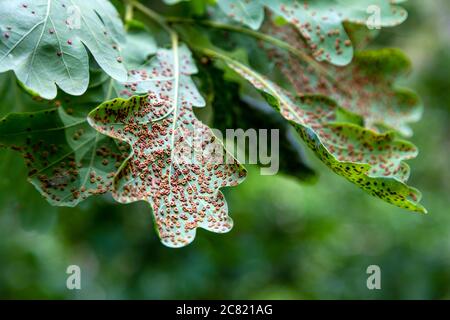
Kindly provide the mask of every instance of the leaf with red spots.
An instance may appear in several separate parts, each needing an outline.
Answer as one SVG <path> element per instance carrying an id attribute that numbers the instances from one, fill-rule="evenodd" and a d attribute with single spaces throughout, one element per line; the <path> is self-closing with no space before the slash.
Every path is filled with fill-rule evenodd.
<path id="1" fill-rule="evenodd" d="M 186 46 L 175 47 L 171 50 L 160 49 L 148 68 L 134 74 L 142 81 L 136 84 L 138 91 L 145 89 L 148 94 L 142 97 L 134 96 L 127 100 L 117 99 L 104 103 L 90 113 L 89 122 L 96 129 L 102 133 L 128 143 L 133 149 L 128 159 L 122 166 L 115 180 L 113 195 L 118 202 L 127 203 L 142 200 L 149 202 L 152 207 L 159 235 L 165 245 L 172 247 L 182 247 L 193 241 L 197 227 L 220 233 L 229 231 L 232 227 L 232 221 L 228 214 L 227 205 L 219 189 L 223 187 L 234 186 L 241 182 L 245 175 L 245 169 L 227 152 L 210 129 L 195 118 L 192 107 L 203 107 L 204 102 L 190 76 L 198 71 Z"/>
<path id="2" fill-rule="evenodd" d="M 57 95 L 57 85 L 64 91 L 72 95 L 81 95 L 87 90 L 89 79 L 89 62 L 87 48 L 95 60 L 108 75 L 120 81 L 125 81 L 127 77 L 126 70 L 122 63 L 119 44 L 124 42 L 124 32 L 122 23 L 114 7 L 106 0 L 92 0 L 88 1 L 74 0 L 36 0 L 31 1 L 13 0 L 0 2 L 0 73 L 12 69 L 20 81 L 43 98 L 52 99 Z"/>
<path id="3" fill-rule="evenodd" d="M 341 108 L 333 101 L 323 96 L 313 96 L 293 97 L 286 91 L 266 78 L 240 63 L 219 53 L 209 50 L 204 51 L 210 55 L 224 60 L 230 68 L 250 82 L 255 88 L 259 90 L 270 104 L 284 116 L 294 127 L 302 138 L 321 160 L 335 172 L 357 185 L 370 194 L 399 207 L 418 212 L 426 212 L 425 208 L 419 204 L 421 196 L 420 192 L 406 184 L 409 176 L 409 166 L 403 161 L 416 157 L 418 152 L 415 146 L 408 142 L 396 139 L 393 133 L 380 134 L 345 120 L 356 118 L 351 113 Z"/>
<path id="4" fill-rule="evenodd" d="M 36 112 L 12 113 L 0 120 L 0 145 L 7 146 L 20 152 L 23 156 L 28 169 L 29 180 L 36 188 L 52 205 L 61 206 L 74 206 L 91 195 L 100 194 L 109 191 L 112 184 L 112 179 L 118 167 L 126 157 L 128 149 L 126 145 L 122 145 L 105 136 L 101 135 L 90 127 L 82 113 L 71 109 L 65 110 L 62 106 Z"/>
<path id="5" fill-rule="evenodd" d="M 339 105 L 363 118 L 365 127 L 377 131 L 382 131 L 386 129 L 395 130 L 406 136 L 412 136 L 412 131 L 408 124 L 417 121 L 421 118 L 423 106 L 417 94 L 406 88 L 400 88 L 395 85 L 398 78 L 409 73 L 411 69 L 411 62 L 400 50 L 388 48 L 376 50 L 364 50 L 356 53 L 352 63 L 344 67 L 331 66 L 323 63 L 317 66 L 313 66 L 290 53 L 270 46 L 267 51 L 270 58 L 290 83 L 298 95 L 320 94 L 334 99 Z M 283 35 L 283 39 L 299 50 L 308 54 L 312 54 L 305 46 L 297 31 L 289 27 L 277 27 L 273 25 L 267 27 L 267 32 L 276 35 Z"/>
<path id="6" fill-rule="evenodd" d="M 23 104 L 41 112 L 11 113 L 0 122 L 0 143 L 20 152 L 24 157 L 29 171 L 29 180 L 36 188 L 51 204 L 61 206 L 74 206 L 91 195 L 110 192 L 114 175 L 128 153 L 128 146 L 117 141 L 102 135 L 89 126 L 85 116 L 93 107 L 106 100 L 126 94 L 126 84 L 120 83 L 104 74 L 101 70 L 92 69 L 90 74 L 91 80 L 90 89 L 78 98 L 60 93 L 56 101 L 49 101 L 33 96 L 22 90 L 9 73 L 0 75 L 0 79 L 5 79 L 0 84 L 0 93 L 2 93 L 2 111 L 25 111 Z M 151 37 L 136 26 L 127 33 L 127 43 L 132 46 L 140 41 L 147 41 L 138 51 L 131 48 L 124 50 L 124 64 L 131 68 L 142 65 L 156 49 Z"/>
<path id="7" fill-rule="evenodd" d="M 350 40 L 344 28 L 343 23 L 348 22 L 373 25 L 373 27 L 388 27 L 397 25 L 403 22 L 407 16 L 406 10 L 394 4 L 400 1 L 382 0 L 359 0 L 355 1 L 335 0 L 311 0 L 307 1 L 293 0 L 219 0 L 218 4 L 229 17 L 254 29 L 258 29 L 261 25 L 264 17 L 264 7 L 266 7 L 295 26 L 306 40 L 314 53 L 314 57 L 319 61 L 327 61 L 333 64 L 342 66 L 351 62 L 353 55 L 353 48 Z"/>

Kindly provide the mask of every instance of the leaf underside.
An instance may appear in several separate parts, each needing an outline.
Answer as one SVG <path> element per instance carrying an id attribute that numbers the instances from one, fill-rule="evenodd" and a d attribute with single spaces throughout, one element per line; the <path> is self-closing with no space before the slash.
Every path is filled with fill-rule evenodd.
<path id="1" fill-rule="evenodd" d="M 414 188 L 407 186 L 406 182 L 409 177 L 409 166 L 402 161 L 416 157 L 418 152 L 415 146 L 408 142 L 396 139 L 394 133 L 380 134 L 353 123 L 339 121 L 343 112 L 346 117 L 348 112 L 341 108 L 333 101 L 323 96 L 313 96 L 293 97 L 287 92 L 269 80 L 239 63 L 231 60 L 226 60 L 229 67 L 246 79 L 263 94 L 269 104 L 279 111 L 294 127 L 303 139 L 322 161 L 336 173 L 346 178 L 357 185 L 370 194 L 399 207 L 418 212 L 426 212 L 425 208 L 419 204 L 421 196 L 420 192 Z"/>
<path id="2" fill-rule="evenodd" d="M 14 0 L 0 2 L 0 72 L 10 71 L 0 77 L 0 95 L 4 96 L 2 111 L 23 111 L 23 105 L 31 105 L 40 111 L 11 113 L 0 121 L 0 148 L 7 146 L 21 153 L 28 169 L 29 180 L 53 206 L 75 206 L 89 196 L 111 192 L 117 202 L 128 203 L 143 200 L 151 204 L 158 233 L 164 245 L 171 247 L 182 247 L 194 241 L 197 227 L 218 233 L 228 232 L 233 226 L 221 188 L 237 185 L 245 179 L 246 171 L 208 127 L 195 117 L 192 107 L 203 107 L 205 102 L 191 77 L 198 72 L 188 47 L 176 44 L 171 50 L 158 49 L 154 40 L 140 23 L 129 20 L 126 34 L 119 16 L 109 1 L 53 0 L 20 1 Z M 214 117 L 219 129 L 226 129 L 225 123 L 245 129 L 271 125 L 282 130 L 280 171 L 309 181 L 314 174 L 288 136 L 296 131 L 318 158 L 332 170 L 372 195 L 401 208 L 423 213 L 427 210 L 420 204 L 421 192 L 406 184 L 411 171 L 405 161 L 417 157 L 418 151 L 414 145 L 397 137 L 395 131 L 405 136 L 413 135 L 409 123 L 419 120 L 422 113 L 421 101 L 414 92 L 396 86 L 396 80 L 410 70 L 410 61 L 397 49 L 360 50 L 370 38 L 366 30 L 358 29 L 371 18 L 368 8 L 374 6 L 380 9 L 380 27 L 394 26 L 404 21 L 407 12 L 396 4 L 403 0 L 318 0 L 314 1 L 286 0 L 218 0 L 218 6 L 232 19 L 264 33 L 259 39 L 269 36 L 285 41 L 284 51 L 267 42 L 253 42 L 259 53 L 255 60 L 274 66 L 275 72 L 268 78 L 221 50 L 193 32 L 185 40 L 194 43 L 192 48 L 221 60 L 226 76 L 251 84 L 266 100 L 251 100 L 271 107 L 280 119 L 272 121 L 273 115 L 249 106 L 249 99 L 243 99 L 237 84 L 224 81 L 223 73 L 213 85 L 215 93 L 214 108 L 228 117 Z M 23 84 L 28 91 L 41 97 L 25 96 L 19 86 Z M 281 19 L 264 19 L 265 9 Z M 163 0 L 167 5 L 189 0 Z M 14 71 L 20 84 L 12 83 L 11 76 Z M 57 93 L 57 86 L 70 95 Z M 247 113 L 251 119 L 243 119 L 242 112 Z"/>
<path id="3" fill-rule="evenodd" d="M 132 151 L 116 177 L 113 195 L 118 202 L 126 203 L 143 200 L 151 204 L 158 232 L 164 244 L 171 247 L 182 247 L 193 241 L 198 227 L 211 231 L 221 233 L 229 231 L 233 225 L 223 195 L 219 189 L 223 187 L 234 186 L 241 182 L 245 176 L 245 169 L 235 161 L 221 162 L 225 153 L 223 146 L 214 136 L 210 129 L 195 118 L 192 107 L 203 107 L 204 102 L 190 76 L 198 71 L 186 46 L 182 46 L 171 50 L 160 49 L 148 68 L 138 72 L 141 83 L 136 83 L 137 91 L 147 89 L 147 96 L 140 97 L 135 96 L 127 100 L 117 99 L 104 103 L 90 113 L 89 120 L 92 126 L 100 132 L 130 144 Z"/>
<path id="4" fill-rule="evenodd" d="M 57 95 L 57 86 L 67 93 L 73 95 L 81 95 L 86 91 L 89 81 L 89 61 L 87 48 L 95 60 L 108 75 L 120 81 L 126 81 L 127 73 L 120 54 L 120 44 L 124 42 L 124 33 L 122 23 L 114 7 L 106 0 L 92 0 L 88 1 L 74 0 L 69 1 L 59 0 L 35 0 L 27 2 L 20 0 L 12 0 L 0 2 L 0 73 L 12 69 L 20 81 L 43 98 L 52 99 Z"/>
<path id="5" fill-rule="evenodd" d="M 273 47 L 266 46 L 266 50 L 270 59 L 291 84 L 294 91 L 299 95 L 319 94 L 334 99 L 339 105 L 353 113 L 357 114 L 363 118 L 365 127 L 377 131 L 388 129 L 397 131 L 406 136 L 412 136 L 412 131 L 408 124 L 419 120 L 422 115 L 423 106 L 417 94 L 408 89 L 395 87 L 395 83 L 398 78 L 409 73 L 411 69 L 411 62 L 400 50 L 389 48 L 374 50 L 363 50 L 356 53 L 352 62 L 344 67 L 321 64 L 321 69 L 315 68 L 291 54 Z M 274 36 L 280 36 L 301 52 L 312 54 L 295 30 L 287 26 L 279 27 L 268 24 L 263 29 Z M 322 69 L 327 71 L 321 73 Z"/>
<path id="6" fill-rule="evenodd" d="M 36 188 L 52 205 L 61 206 L 75 206 L 80 202 L 93 195 L 106 193 L 110 190 L 115 172 L 121 163 L 126 158 L 128 147 L 98 133 L 90 127 L 85 118 L 69 114 L 61 106 L 37 112 L 12 113 L 0 121 L 0 143 L 20 152 L 24 158 L 28 171 L 28 179 Z M 70 109 L 69 113 L 76 112 Z"/>
<path id="7" fill-rule="evenodd" d="M 356 1 L 336 0 L 321 0 L 311 1 L 289 0 L 219 0 L 218 5 L 230 18 L 255 29 L 259 29 L 264 19 L 264 7 L 268 8 L 272 12 L 281 17 L 296 27 L 307 41 L 309 46 L 313 51 L 313 56 L 319 61 L 326 61 L 339 66 L 347 65 L 353 58 L 353 49 L 351 41 L 344 28 L 343 22 L 350 22 L 358 24 L 366 24 L 379 9 L 379 27 L 391 27 L 401 23 L 407 18 L 407 11 L 394 4 L 401 1 L 381 0 L 360 0 Z"/>

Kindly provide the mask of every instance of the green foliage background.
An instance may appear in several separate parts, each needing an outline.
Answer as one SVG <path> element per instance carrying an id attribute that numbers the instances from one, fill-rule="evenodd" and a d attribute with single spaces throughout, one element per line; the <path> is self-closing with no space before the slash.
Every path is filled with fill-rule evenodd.
<path id="1" fill-rule="evenodd" d="M 328 170 L 312 154 L 308 157 L 321 174 L 316 185 L 302 185 L 292 179 L 282 177 L 260 176 L 257 168 L 250 168 L 249 176 L 244 183 L 225 192 L 235 226 L 229 234 L 219 235 L 200 230 L 194 243 L 183 249 L 175 250 L 162 246 L 154 230 L 147 204 L 117 205 L 110 197 L 90 198 L 76 208 L 56 208 L 49 205 L 26 180 L 26 173 L 20 156 L 12 151 L 3 151 L 0 156 L 0 298 L 149 298 L 153 299 L 200 298 L 214 298 L 357 299 L 400 299 L 431 298 L 450 299 L 450 128 L 450 25 L 447 20 L 450 10 L 450 4 L 445 0 L 426 1 L 412 0 L 404 4 L 411 16 L 404 24 L 392 29 L 384 29 L 381 36 L 373 46 L 395 46 L 404 50 L 412 59 L 415 70 L 406 84 L 419 92 L 426 107 L 422 121 L 413 125 L 415 135 L 412 140 L 420 149 L 420 157 L 408 162 L 414 169 L 410 184 L 420 186 L 429 215 L 425 216 L 408 212 L 377 200 Z M 369 291 L 366 287 L 366 267 L 372 264 L 380 265 L 382 272 L 382 291 Z M 66 290 L 66 267 L 73 263 L 82 268 L 82 291 Z"/>

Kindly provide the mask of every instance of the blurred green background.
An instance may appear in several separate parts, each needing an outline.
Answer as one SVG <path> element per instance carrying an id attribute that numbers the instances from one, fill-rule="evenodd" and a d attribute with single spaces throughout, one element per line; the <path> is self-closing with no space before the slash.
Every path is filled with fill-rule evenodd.
<path id="1" fill-rule="evenodd" d="M 411 0 L 405 4 L 410 14 L 408 21 L 399 27 L 384 30 L 374 46 L 394 46 L 403 49 L 412 59 L 415 70 L 403 83 L 420 92 L 426 107 L 422 122 L 413 125 L 416 134 L 411 140 L 420 148 L 420 157 L 408 163 L 412 166 L 411 184 L 423 190 L 423 202 L 430 212 L 426 216 L 407 212 L 377 200 L 331 172 L 309 153 L 309 158 L 321 175 L 316 185 L 302 185 L 292 179 L 281 176 L 260 176 L 257 168 L 249 168 L 249 178 L 240 186 L 225 191 L 235 226 L 229 234 L 219 235 L 200 230 L 194 243 L 184 249 L 170 249 L 163 246 L 155 234 L 150 208 L 144 203 L 117 205 L 110 197 L 91 198 L 76 208 L 56 208 L 49 206 L 27 181 L 22 159 L 13 152 L 3 150 L 0 156 L 0 298 L 18 298 L 173 299 L 267 299 L 450 299 L 450 127 L 450 2 L 446 0 L 423 1 Z M 80 266 L 82 273 L 82 290 L 69 291 L 66 287 L 66 267 L 74 264 Z M 368 290 L 366 286 L 366 268 L 371 264 L 379 265 L 382 273 L 382 290 Z"/>

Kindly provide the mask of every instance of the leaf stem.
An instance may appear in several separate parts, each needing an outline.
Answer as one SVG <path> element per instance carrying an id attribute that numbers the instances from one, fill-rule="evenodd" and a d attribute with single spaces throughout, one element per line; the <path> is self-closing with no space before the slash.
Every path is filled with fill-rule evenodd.
<path id="1" fill-rule="evenodd" d="M 297 57 L 302 60 L 309 63 L 314 64 L 318 64 L 315 60 L 303 52 L 294 47 L 287 43 L 279 39 L 269 35 L 246 28 L 238 26 L 214 21 L 210 20 L 198 20 L 186 18 L 178 17 L 167 17 L 166 20 L 168 23 L 191 24 L 196 24 L 196 23 L 218 29 L 242 33 L 263 41 L 269 43 L 286 50 L 290 52 Z"/>
<path id="2" fill-rule="evenodd" d="M 166 115 L 173 113 L 173 119 L 171 143 L 171 167 L 173 164 L 173 153 L 175 142 L 175 136 L 178 114 L 178 102 L 180 81 L 179 60 L 179 40 L 178 35 L 166 22 L 165 18 L 160 15 L 147 7 L 138 2 L 134 0 L 130 0 L 130 3 L 137 9 L 160 25 L 164 29 L 169 33 L 171 40 L 172 49 L 173 53 L 174 93 L 171 110 Z M 172 170 L 170 168 L 169 173 L 168 182 L 170 188 L 171 186 L 172 174 Z"/>
<path id="3" fill-rule="evenodd" d="M 246 71 L 248 73 L 253 75 L 256 79 L 262 83 L 271 90 L 271 94 L 280 102 L 284 102 L 285 104 L 290 110 L 294 114 L 296 114 L 294 110 L 290 109 L 290 105 L 284 99 L 284 98 L 279 95 L 266 80 L 265 78 L 249 69 L 247 66 L 234 59 L 227 56 L 217 51 L 206 48 L 193 47 L 192 49 L 202 53 L 207 56 L 214 59 L 220 59 L 231 65 L 235 65 Z"/>

